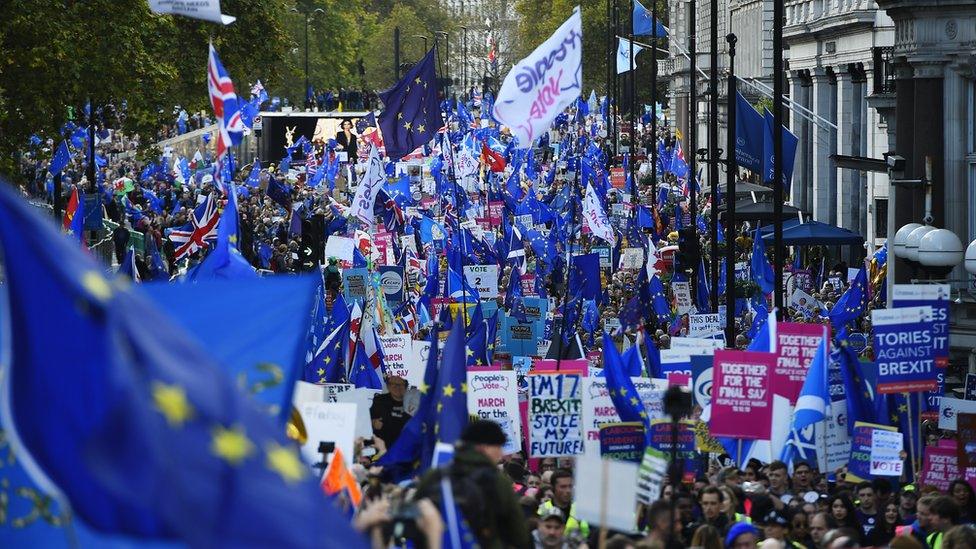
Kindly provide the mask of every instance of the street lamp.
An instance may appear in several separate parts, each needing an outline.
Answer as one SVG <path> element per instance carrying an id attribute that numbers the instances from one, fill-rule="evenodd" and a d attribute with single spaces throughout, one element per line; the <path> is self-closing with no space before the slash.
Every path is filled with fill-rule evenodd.
<path id="1" fill-rule="evenodd" d="M 413 35 L 414 38 L 418 38 L 423 40 L 423 44 L 424 44 L 423 48 L 424 56 L 428 50 L 428 37 L 424 35 Z M 422 55 L 421 58 L 423 57 Z"/>
<path id="2" fill-rule="evenodd" d="M 301 9 L 297 7 L 290 8 L 292 12 L 304 15 L 305 26 L 304 27 L 305 51 L 304 69 L 306 102 L 305 103 L 306 109 L 310 108 L 312 101 L 312 94 L 310 93 L 309 68 L 309 24 L 311 16 L 325 13 L 322 8 L 315 8 L 313 11 L 308 5 Z"/>
<path id="3" fill-rule="evenodd" d="M 467 26 L 459 26 L 462 30 L 462 83 L 462 94 L 468 89 L 468 81 L 467 58 Z"/>
<path id="4" fill-rule="evenodd" d="M 450 67 L 450 56 L 449 33 L 445 31 L 435 31 L 435 36 L 443 36 L 445 43 L 445 60 L 443 77 L 447 79 L 444 92 L 445 98 L 449 96 L 448 89 L 450 86 L 450 76 L 451 72 Z"/>

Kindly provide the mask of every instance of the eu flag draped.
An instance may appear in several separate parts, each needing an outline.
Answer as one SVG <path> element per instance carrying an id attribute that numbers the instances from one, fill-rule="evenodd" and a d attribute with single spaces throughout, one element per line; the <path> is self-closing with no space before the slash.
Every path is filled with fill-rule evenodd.
<path id="1" fill-rule="evenodd" d="M 71 159 L 71 154 L 67 146 L 66 141 L 62 141 L 55 153 L 49 165 L 48 170 L 50 174 L 58 174 L 67 166 Z"/>
<path id="2" fill-rule="evenodd" d="M 215 361 L 147 301 L 138 286 L 123 286 L 102 277 L 99 265 L 58 235 L 5 185 L 0 185 L 0 234 L 7 284 L 0 313 L 11 337 L 3 351 L 5 403 L 2 421 L 29 472 L 47 491 L 59 490 L 71 504 L 76 515 L 98 531 L 157 540 L 181 540 L 191 546 L 248 545 L 313 546 L 323 544 L 364 547 L 366 541 L 322 499 L 321 491 L 274 419 L 242 393 Z M 50 345 L 50 317 L 59 319 L 59 345 Z"/>
<path id="3" fill-rule="evenodd" d="M 754 242 L 751 257 L 751 268 L 752 278 L 760 288 L 764 294 L 768 294 L 772 292 L 775 287 L 775 275 L 772 268 L 766 258 L 765 249 L 759 228 L 757 227 L 754 237 Z"/>
<path id="4" fill-rule="evenodd" d="M 865 268 L 862 266 L 850 286 L 838 300 L 834 307 L 829 314 L 829 318 L 834 330 L 839 332 L 848 324 L 862 315 L 867 305 L 868 298 L 867 285 L 867 277 Z"/>
<path id="5" fill-rule="evenodd" d="M 436 48 L 432 48 L 423 59 L 419 62 L 393 87 L 379 94 L 385 106 L 384 111 L 380 114 L 379 123 L 387 154 L 391 161 L 395 162 L 431 140 L 443 125 L 439 103 L 435 69 Z"/>
<path id="6" fill-rule="evenodd" d="M 625 422 L 641 422 L 645 428 L 645 437 L 650 433 L 649 418 L 642 401 L 631 379 L 624 370 L 623 361 L 611 337 L 604 331 L 603 336 L 604 372 L 608 391 L 621 420 Z"/>
<path id="7" fill-rule="evenodd" d="M 436 413 L 434 431 L 438 443 L 454 444 L 459 438 L 468 421 L 466 372 L 465 361 L 465 330 L 462 315 L 458 315 L 445 344 L 441 359 L 437 382 L 434 394 L 435 409 Z"/>

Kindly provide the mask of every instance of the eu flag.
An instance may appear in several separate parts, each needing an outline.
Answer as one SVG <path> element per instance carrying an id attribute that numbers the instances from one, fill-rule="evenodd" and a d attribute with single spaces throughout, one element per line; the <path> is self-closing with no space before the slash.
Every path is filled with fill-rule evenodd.
<path id="1" fill-rule="evenodd" d="M 67 166 L 71 159 L 71 154 L 65 141 L 62 141 L 55 153 L 49 165 L 48 170 L 51 174 L 58 174 Z"/>
<path id="2" fill-rule="evenodd" d="M 623 361 L 611 337 L 604 331 L 603 338 L 604 367 L 603 372 L 606 379 L 607 388 L 621 421 L 628 422 L 641 422 L 645 427 L 645 435 L 649 435 L 650 429 L 649 418 L 642 401 L 632 381 L 625 371 Z"/>
<path id="3" fill-rule="evenodd" d="M 599 257 L 599 253 L 591 253 L 589 254 L 574 256 L 571 260 L 571 268 L 569 274 L 569 291 L 571 295 L 581 294 L 584 299 L 595 299 L 599 297 L 602 290 L 600 274 Z"/>
<path id="4" fill-rule="evenodd" d="M 285 438 L 278 423 L 244 394 L 216 362 L 145 298 L 140 288 L 103 278 L 101 266 L 59 235 L 5 185 L 0 185 L 0 244 L 3 248 L 6 281 L 0 313 L 11 337 L 3 350 L 6 386 L 4 424 L 42 488 L 61 492 L 79 518 L 98 531 L 153 540 L 175 540 L 194 546 L 307 546 L 322 545 L 366 547 L 364 539 L 325 500 L 294 445 Z M 51 318 L 58 319 L 58 345 L 51 345 Z"/>
<path id="5" fill-rule="evenodd" d="M 850 286 L 839 299 L 829 314 L 829 318 L 834 330 L 839 332 L 851 322 L 860 317 L 864 312 L 868 301 L 866 269 L 862 266 Z"/>
<path id="6" fill-rule="evenodd" d="M 465 332 L 462 315 L 458 315 L 445 344 L 441 359 L 437 382 L 434 392 L 434 398 L 436 414 L 434 430 L 437 442 L 451 444 L 458 440 L 468 420 L 466 371 L 465 362 Z"/>
<path id="7" fill-rule="evenodd" d="M 391 161 L 395 162 L 431 140 L 443 125 L 438 97 L 435 66 L 436 60 L 436 48 L 432 48 L 422 60 L 418 63 L 393 87 L 379 94 L 385 106 L 384 111 L 380 114 L 379 123 L 387 153 Z"/>

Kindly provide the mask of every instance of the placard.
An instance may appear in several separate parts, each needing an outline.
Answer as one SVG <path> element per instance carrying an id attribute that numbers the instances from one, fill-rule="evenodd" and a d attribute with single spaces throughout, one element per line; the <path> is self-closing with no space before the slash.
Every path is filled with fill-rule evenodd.
<path id="1" fill-rule="evenodd" d="M 770 439 L 772 424 L 772 404 L 771 375 L 776 363 L 775 355 L 768 353 L 727 350 L 716 350 L 714 362 L 714 382 L 712 396 L 712 413 L 710 423 L 710 431 L 713 436 L 766 440 Z"/>
<path id="2" fill-rule="evenodd" d="M 722 323 L 719 313 L 704 313 L 702 314 L 693 314 L 689 315 L 689 327 L 688 336 L 693 337 L 708 336 L 722 332 Z"/>
<path id="3" fill-rule="evenodd" d="M 700 463 L 696 449 L 696 436 L 694 428 L 694 422 L 686 420 L 679 422 L 677 433 L 677 458 L 683 461 L 683 482 L 693 482 L 700 470 Z M 672 423 L 664 419 L 652 420 L 649 445 L 667 456 L 671 456 L 672 436 Z"/>
<path id="4" fill-rule="evenodd" d="M 365 268 L 346 269 L 342 275 L 344 294 L 345 298 L 350 301 L 357 300 L 365 300 L 367 296 L 367 289 L 369 282 L 369 271 Z"/>
<path id="5" fill-rule="evenodd" d="M 386 300 L 391 305 L 400 303 L 404 300 L 406 287 L 403 266 L 386 265 L 379 266 L 377 270 L 379 274 L 380 284 Z"/>
<path id="6" fill-rule="evenodd" d="M 820 313 L 824 310 L 823 304 L 803 290 L 797 289 L 791 295 L 788 304 L 795 309 L 806 318 L 811 318 Z"/>
<path id="7" fill-rule="evenodd" d="M 687 314 L 693 310 L 692 300 L 689 282 L 672 282 L 671 284 L 675 299 L 678 314 L 681 315 Z"/>
<path id="8" fill-rule="evenodd" d="M 719 340 L 708 338 L 682 337 L 673 337 L 671 340 L 670 350 L 684 350 L 687 354 L 694 355 L 704 355 L 713 356 L 716 349 L 723 349 L 724 343 Z"/>
<path id="9" fill-rule="evenodd" d="M 591 252 L 599 254 L 599 263 L 601 268 L 611 268 L 611 251 L 609 247 L 603 246 L 596 246 L 591 248 Z"/>
<path id="10" fill-rule="evenodd" d="M 582 379 L 582 425 L 585 451 L 589 453 L 599 453 L 599 431 L 601 424 L 614 423 L 622 421 L 609 394 L 605 377 L 588 377 Z M 667 387 L 667 381 L 662 379 L 653 379 L 642 377 L 633 377 L 631 379 L 644 406 L 649 420 L 664 418 L 663 403 L 663 395 Z"/>
<path id="11" fill-rule="evenodd" d="M 872 323 L 874 331 L 874 342 L 875 358 L 878 369 L 877 391 L 882 394 L 929 391 L 936 390 L 938 386 L 938 373 L 935 365 L 933 328 L 931 320 L 932 308 L 928 306 L 891 309 L 877 309 L 872 311 Z"/>
<path id="12" fill-rule="evenodd" d="M 976 414 L 968 413 L 961 413 L 957 415 L 957 423 L 958 439 L 961 443 L 958 447 L 958 461 L 960 469 L 964 470 L 968 472 L 972 469 L 976 467 Z"/>
<path id="13" fill-rule="evenodd" d="M 412 340 L 410 334 L 397 334 L 399 335 L 381 336 L 379 338 L 383 352 L 384 358 L 383 362 L 385 371 L 388 375 L 400 377 L 408 381 L 417 376 L 411 376 L 409 371 L 413 365 L 412 356 L 413 358 Z"/>
<path id="14" fill-rule="evenodd" d="M 821 343 L 825 337 L 829 337 L 827 329 L 824 325 L 784 322 L 778 322 L 775 331 L 777 341 L 776 366 L 773 372 L 772 386 L 774 394 L 782 395 L 789 400 L 791 404 L 795 404 L 806 379 L 807 373 Z"/>
<path id="15" fill-rule="evenodd" d="M 530 388 L 529 399 L 530 458 L 574 456 L 583 453 L 583 436 L 581 427 L 582 391 L 581 377 L 577 375 L 559 374 L 541 374 L 528 376 Z"/>
<path id="16" fill-rule="evenodd" d="M 498 297 L 498 265 L 471 265 L 463 267 L 465 277 L 469 285 L 476 290 L 482 299 L 493 299 Z"/>
<path id="17" fill-rule="evenodd" d="M 957 416 L 962 413 L 976 413 L 976 401 L 959 399 L 948 397 L 941 398 L 938 427 L 943 430 L 954 431 L 957 429 Z"/>
<path id="18" fill-rule="evenodd" d="M 661 497 L 664 484 L 664 477 L 668 463 L 665 454 L 649 446 L 645 451 L 643 459 L 639 467 L 637 486 L 637 501 L 642 504 L 649 505 Z"/>
<path id="19" fill-rule="evenodd" d="M 947 492 L 952 481 L 964 477 L 960 470 L 959 463 L 957 441 L 952 439 L 940 439 L 937 446 L 926 446 L 924 452 L 923 465 L 919 474 L 919 484 L 938 488 L 941 492 Z"/>
<path id="20" fill-rule="evenodd" d="M 574 476 L 574 506 L 577 519 L 588 523 L 591 529 L 597 528 L 602 524 L 610 529 L 622 532 L 634 533 L 637 525 L 637 483 L 638 464 L 629 462 L 610 460 L 603 460 L 596 454 L 585 454 L 576 459 L 576 470 Z"/>
<path id="21" fill-rule="evenodd" d="M 627 462 L 640 463 L 643 457 L 645 442 L 644 426 L 639 422 L 622 422 L 618 423 L 608 423 L 601 426 L 599 432 L 600 458 Z"/>
<path id="22" fill-rule="evenodd" d="M 413 340 L 411 343 L 411 361 L 407 368 L 407 380 L 410 386 L 419 386 L 422 384 L 426 367 L 431 349 L 431 343 L 429 339 L 427 340 Z"/>
<path id="23" fill-rule="evenodd" d="M 873 434 L 874 430 L 898 431 L 893 427 L 863 422 L 855 422 L 851 444 L 851 451 L 847 466 L 848 470 L 845 481 L 855 483 L 871 479 L 871 457 Z"/>
<path id="24" fill-rule="evenodd" d="M 352 263 L 354 257 L 355 241 L 353 238 L 345 237 L 334 235 L 330 235 L 325 242 L 324 255 L 327 263 L 329 258 L 335 258 L 343 262 Z"/>
<path id="25" fill-rule="evenodd" d="M 467 371 L 467 405 L 470 414 L 498 423 L 503 429 L 507 436 L 507 442 L 503 449 L 506 455 L 515 453 L 521 450 L 521 424 L 518 408 L 518 398 L 516 373 L 511 371 L 475 372 Z"/>
<path id="26" fill-rule="evenodd" d="M 319 442 L 330 442 L 335 443 L 335 447 L 341 449 L 347 467 L 352 467 L 354 453 L 354 444 L 357 416 L 357 405 L 352 403 L 308 402 L 300 404 L 299 411 L 305 426 L 308 437 L 306 442 L 301 448 L 301 454 L 307 464 L 312 465 L 322 462 L 325 457 L 319 451 Z"/>
<path id="27" fill-rule="evenodd" d="M 625 248 L 621 250 L 620 261 L 620 269 L 630 269 L 634 270 L 642 268 L 644 264 L 643 254 L 644 252 L 643 248 Z"/>
<path id="28" fill-rule="evenodd" d="M 903 461 L 900 454 L 903 450 L 903 433 L 877 429 L 873 429 L 870 455 L 870 475 L 901 477 L 903 470 Z"/>
<path id="29" fill-rule="evenodd" d="M 661 375 L 666 377 L 672 373 L 677 373 L 692 376 L 693 372 L 691 366 L 691 355 L 694 350 L 678 348 L 679 349 L 670 348 L 672 349 L 664 349 L 660 351 Z"/>

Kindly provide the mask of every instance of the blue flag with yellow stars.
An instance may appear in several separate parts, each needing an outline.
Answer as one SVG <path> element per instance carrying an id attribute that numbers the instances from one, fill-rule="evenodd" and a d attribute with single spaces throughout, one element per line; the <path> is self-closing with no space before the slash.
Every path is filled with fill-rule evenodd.
<path id="1" fill-rule="evenodd" d="M 622 358 L 617 349 L 612 339 L 607 333 L 603 331 L 603 349 L 604 363 L 603 372 L 606 379 L 607 388 L 618 414 L 621 420 L 625 422 L 639 422 L 643 424 L 645 429 L 645 437 L 649 435 L 650 431 L 649 417 L 642 401 L 629 375 L 625 370 Z"/>
<path id="2" fill-rule="evenodd" d="M 436 78 L 436 48 L 432 48 L 423 59 L 414 66 L 396 85 L 378 94 L 386 107 L 379 116 L 379 126 L 382 133 L 387 155 L 393 163 L 420 147 L 430 141 L 444 124 L 441 115 Z"/>
<path id="3" fill-rule="evenodd" d="M 438 443 L 455 444 L 468 422 L 465 347 L 465 330 L 462 315 L 458 315 L 447 339 L 442 353 L 437 383 L 434 392 L 435 409 L 436 413 L 434 431 Z"/>
<path id="4" fill-rule="evenodd" d="M 145 298 L 140 287 L 104 278 L 101 266 L 61 235 L 3 183 L 0 187 L 0 245 L 3 249 L 5 278 L 0 314 L 10 340 L 2 350 L 6 388 L 3 425 L 25 468 L 47 493 L 61 492 L 79 520 L 98 532 L 151 540 L 180 541 L 191 546 L 320 546 L 367 547 L 366 541 L 325 499 L 308 466 L 301 461 L 297 446 L 286 438 L 279 424 L 241 390 L 214 359 Z M 51 319 L 57 319 L 58 345 L 51 345 Z"/>
<path id="5" fill-rule="evenodd" d="M 864 312 L 868 302 L 867 281 L 866 269 L 862 266 L 850 286 L 839 299 L 829 314 L 829 319 L 834 330 L 839 332 L 851 322 L 860 317 Z"/>
<path id="6" fill-rule="evenodd" d="M 584 299 L 598 299 L 602 290 L 600 273 L 599 258 L 599 253 L 589 253 L 591 254 L 578 255 L 571 258 L 571 267 L 569 273 L 569 291 L 571 295 L 580 293 Z"/>

